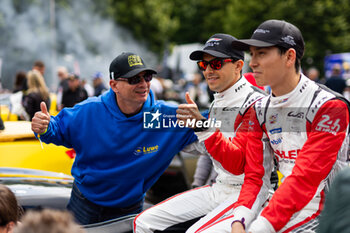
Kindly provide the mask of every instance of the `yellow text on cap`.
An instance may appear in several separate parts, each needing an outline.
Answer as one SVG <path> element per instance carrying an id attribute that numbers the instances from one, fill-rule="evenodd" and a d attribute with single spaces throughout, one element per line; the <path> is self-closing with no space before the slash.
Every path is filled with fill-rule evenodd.
<path id="1" fill-rule="evenodd" d="M 130 67 L 137 65 L 143 65 L 142 61 L 140 57 L 141 56 L 135 55 L 132 55 L 128 56 L 128 62 Z"/>

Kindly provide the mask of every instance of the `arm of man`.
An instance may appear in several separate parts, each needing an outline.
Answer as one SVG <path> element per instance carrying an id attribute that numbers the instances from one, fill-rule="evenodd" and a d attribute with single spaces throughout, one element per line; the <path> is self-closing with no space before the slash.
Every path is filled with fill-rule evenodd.
<path id="1" fill-rule="evenodd" d="M 211 159 L 210 158 L 207 154 L 202 154 L 204 155 L 200 155 L 198 159 L 196 168 L 194 176 L 194 180 L 192 184 L 192 187 L 197 187 L 205 185 L 211 173 L 213 168 L 213 164 Z"/>
<path id="2" fill-rule="evenodd" d="M 239 175 L 244 172 L 246 149 L 247 149 L 246 145 L 248 141 L 248 131 L 252 129 L 252 127 L 260 127 L 258 122 L 254 123 L 255 125 L 252 124 L 255 115 L 255 111 L 253 107 L 250 107 L 245 114 L 240 125 L 237 130 L 236 135 L 232 140 L 227 139 L 218 129 L 216 132 L 200 132 L 196 133 L 200 141 L 204 134 L 205 136 L 204 143 L 207 150 L 210 155 L 223 166 L 223 168 L 235 175 Z"/>
<path id="3" fill-rule="evenodd" d="M 271 173 L 273 161 L 273 154 L 271 149 L 268 144 L 264 139 L 264 130 L 262 129 L 256 116 L 254 108 L 250 108 L 249 116 L 244 131 L 244 139 L 241 139 L 242 142 L 246 142 L 244 171 L 245 175 L 244 182 L 238 199 L 232 208 L 234 209 L 233 214 L 234 215 L 231 233 L 245 232 L 244 231 L 256 217 L 261 210 L 268 197 L 269 183 L 270 182 L 269 178 Z"/>
<path id="4" fill-rule="evenodd" d="M 250 125 L 250 119 L 251 115 L 255 115 L 255 110 L 251 107 L 245 114 L 242 120 L 242 123 L 237 130 L 236 136 L 235 136 L 232 141 L 226 138 L 219 130 L 213 131 L 212 127 L 207 130 L 196 132 L 196 134 L 200 143 L 209 154 L 223 166 L 223 168 L 235 175 L 239 175 L 244 172 L 245 154 L 246 145 L 247 139 L 247 132 Z M 188 119 L 194 119 L 199 120 L 204 118 L 200 113 L 194 101 L 189 97 L 188 93 L 186 93 L 186 98 L 187 104 L 183 104 L 179 105 L 177 112 L 177 119 L 180 121 L 184 121 Z"/>
<path id="5" fill-rule="evenodd" d="M 286 178 L 282 184 L 277 190 L 266 208 L 262 212 L 256 221 L 252 223 L 250 230 L 254 233 L 256 228 L 263 232 L 275 232 L 269 230 L 272 226 L 276 232 L 283 228 L 291 218 L 293 214 L 299 211 L 303 208 L 311 201 L 322 182 L 327 178 L 337 159 L 338 152 L 343 144 L 347 131 L 349 123 L 349 115 L 347 107 L 345 103 L 339 100 L 332 100 L 325 103 L 318 111 L 311 125 L 308 138 L 298 155 L 291 175 Z M 325 130 L 325 124 L 328 124 L 329 131 Z M 251 176 L 248 172 L 246 176 Z"/>
<path id="6" fill-rule="evenodd" d="M 51 117 L 49 113 L 48 112 L 45 102 L 41 102 L 40 109 L 41 107 L 41 111 L 36 112 L 32 120 L 31 124 L 32 130 L 36 135 L 36 137 L 40 137 L 40 140 L 46 143 L 53 143 L 57 145 L 62 145 L 68 148 L 72 148 L 72 146 L 64 137 L 62 132 L 61 134 L 61 129 L 63 124 L 56 121 L 57 118 L 58 120 L 58 116 L 62 116 L 62 114 L 64 114 L 68 115 L 68 113 L 64 110 L 63 110 L 55 117 Z"/>

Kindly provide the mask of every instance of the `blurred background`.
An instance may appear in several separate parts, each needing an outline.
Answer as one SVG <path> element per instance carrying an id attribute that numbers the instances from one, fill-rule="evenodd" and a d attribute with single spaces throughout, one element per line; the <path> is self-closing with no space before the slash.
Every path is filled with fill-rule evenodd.
<path id="1" fill-rule="evenodd" d="M 0 0 L 0 81 L 3 89 L 13 90 L 16 71 L 29 71 L 37 59 L 45 63 L 46 70 L 44 76 L 47 85 L 51 91 L 56 91 L 59 82 L 56 72 L 57 66 L 66 66 L 69 71 L 78 74 L 91 83 L 95 72 L 102 71 L 104 82 L 108 82 L 108 67 L 113 58 L 125 50 L 139 53 L 149 65 L 159 70 L 164 78 L 178 79 L 195 72 L 196 67 L 188 58 L 188 54 L 199 47 L 214 33 L 228 33 L 238 38 L 249 38 L 252 32 L 262 21 L 273 18 L 286 20 L 298 26 L 303 33 L 306 44 L 306 52 L 302 62 L 302 68 L 316 67 L 320 72 L 321 79 L 325 74 L 325 56 L 350 51 L 350 5 L 347 0 L 286 0 L 282 1 L 272 0 L 219 0 L 215 1 L 203 0 L 87 0 L 76 1 L 62 0 Z"/>

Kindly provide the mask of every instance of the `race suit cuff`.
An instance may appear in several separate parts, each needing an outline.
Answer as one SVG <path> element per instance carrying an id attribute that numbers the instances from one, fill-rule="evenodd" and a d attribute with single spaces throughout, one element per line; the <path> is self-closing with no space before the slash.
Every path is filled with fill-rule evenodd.
<path id="1" fill-rule="evenodd" d="M 214 134 L 215 132 L 214 130 L 214 132 L 210 130 L 206 130 L 206 131 L 195 132 L 195 134 L 197 137 L 199 142 L 203 142 L 204 141 Z"/>
<path id="2" fill-rule="evenodd" d="M 234 209 L 233 213 L 234 217 L 233 218 L 233 222 L 238 221 L 242 222 L 242 219 L 244 219 L 244 222 L 245 230 L 248 226 L 249 228 L 250 223 L 254 220 L 255 216 L 254 212 L 246 207 L 244 206 L 238 206 L 238 207 Z"/>
<path id="3" fill-rule="evenodd" d="M 232 229 L 232 225 L 236 222 L 240 222 L 242 224 L 244 231 L 246 229 L 245 222 L 245 218 L 240 219 L 242 220 L 235 220 L 231 223 L 231 227 Z"/>
<path id="4" fill-rule="evenodd" d="M 275 229 L 274 228 L 271 224 L 265 217 L 261 216 L 259 216 L 251 225 L 249 229 L 249 232 L 256 233 L 276 233 Z"/>

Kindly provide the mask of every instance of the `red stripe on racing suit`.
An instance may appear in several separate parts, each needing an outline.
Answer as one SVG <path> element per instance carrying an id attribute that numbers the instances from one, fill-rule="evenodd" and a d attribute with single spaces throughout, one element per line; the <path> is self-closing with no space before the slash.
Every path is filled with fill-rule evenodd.
<path id="1" fill-rule="evenodd" d="M 320 184 L 329 174 L 337 159 L 338 152 L 342 145 L 346 135 L 349 121 L 349 116 L 346 104 L 340 100 L 330 100 L 323 105 L 318 111 L 312 123 L 307 122 L 308 134 L 308 138 L 297 156 L 294 167 L 291 174 L 285 179 L 280 187 L 276 191 L 268 205 L 260 215 L 264 217 L 270 222 L 276 231 L 280 230 L 289 221 L 293 214 L 299 211 L 309 203 L 314 196 Z M 320 128 L 325 121 L 325 115 L 328 121 L 336 122 L 339 118 L 338 124 L 339 128 L 337 132 L 322 132 L 322 128 Z M 247 166 L 254 170 L 257 163 L 251 163 L 247 158 Z M 245 176 L 254 179 L 255 174 L 247 171 Z M 248 153 L 251 157 L 254 154 Z"/>
<path id="2" fill-rule="evenodd" d="M 204 142 L 206 148 L 209 154 L 216 160 L 221 163 L 224 169 L 235 175 L 243 174 L 244 170 L 245 160 L 246 147 L 249 124 L 250 115 L 252 114 L 252 107 L 250 107 L 245 114 L 245 118 L 239 120 L 243 120 L 241 124 L 237 129 L 236 136 L 232 138 L 232 141 L 224 137 L 222 133 L 218 130 L 207 139 Z M 259 124 L 256 125 L 259 126 Z"/>

